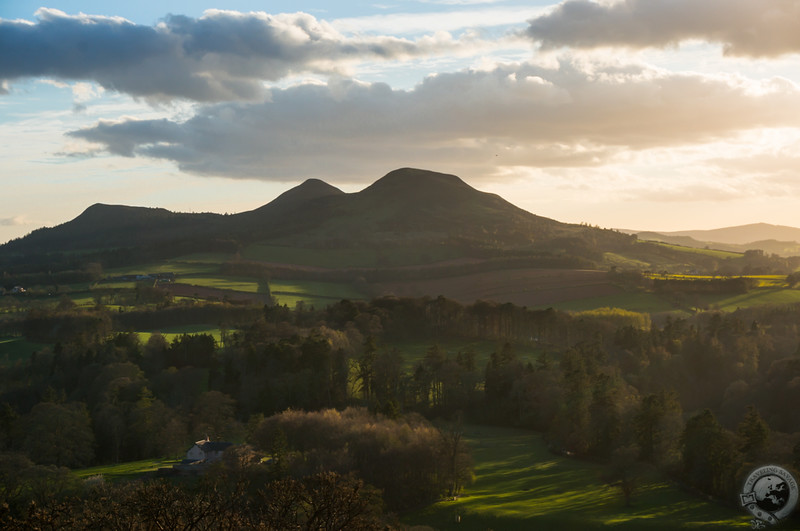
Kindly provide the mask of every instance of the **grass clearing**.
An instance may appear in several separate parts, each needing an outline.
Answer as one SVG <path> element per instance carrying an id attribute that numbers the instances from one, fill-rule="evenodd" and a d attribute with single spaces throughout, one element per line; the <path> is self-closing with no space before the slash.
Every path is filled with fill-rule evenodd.
<path id="1" fill-rule="evenodd" d="M 184 334 L 194 335 L 199 334 L 208 334 L 212 335 L 217 343 L 221 343 L 221 330 L 218 325 L 194 324 L 171 327 L 167 327 L 159 330 L 143 331 L 137 332 L 140 340 L 143 344 L 147 342 L 154 333 L 158 332 L 169 342 L 178 337 Z"/>
<path id="2" fill-rule="evenodd" d="M 161 459 L 152 459 L 108 465 L 103 465 L 80 469 L 73 470 L 73 473 L 81 479 L 85 479 L 96 476 L 102 475 L 106 481 L 130 480 L 135 479 L 143 474 L 156 471 L 160 468 L 166 468 L 171 466 L 180 462 L 180 459 L 159 458 Z"/>
<path id="3" fill-rule="evenodd" d="M 2 337 L 0 340 L 0 366 L 6 366 L 13 365 L 19 361 L 24 361 L 28 360 L 33 352 L 36 352 L 46 347 L 45 344 L 31 342 L 22 337 Z"/>
<path id="4" fill-rule="evenodd" d="M 443 501 L 402 517 L 405 524 L 428 525 L 440 529 L 486 530 L 587 529 L 678 529 L 683 528 L 724 529 L 749 527 L 749 518 L 746 513 L 694 497 L 667 483 L 653 479 L 644 483 L 634 495 L 632 507 L 626 507 L 619 490 L 604 483 L 599 479 L 603 470 L 602 465 L 556 456 L 548 450 L 540 435 L 530 431 L 484 426 L 465 426 L 465 439 L 472 449 L 477 480 L 456 501 Z"/>

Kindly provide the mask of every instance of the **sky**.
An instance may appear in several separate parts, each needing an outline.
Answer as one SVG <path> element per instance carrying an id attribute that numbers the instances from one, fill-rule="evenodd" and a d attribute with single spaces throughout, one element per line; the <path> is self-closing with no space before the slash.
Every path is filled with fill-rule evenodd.
<path id="1" fill-rule="evenodd" d="M 380 0 L 376 2 L 139 0 L 135 2 L 0 0 L 0 242 L 68 221 L 95 203 L 161 207 L 174 211 L 232 213 L 255 209 L 309 178 L 321 179 L 348 192 L 358 191 L 395 168 L 414 167 L 455 174 L 479 190 L 495 193 L 530 212 L 562 221 L 611 228 L 666 231 L 715 228 L 761 222 L 800 227 L 800 0 Z"/>

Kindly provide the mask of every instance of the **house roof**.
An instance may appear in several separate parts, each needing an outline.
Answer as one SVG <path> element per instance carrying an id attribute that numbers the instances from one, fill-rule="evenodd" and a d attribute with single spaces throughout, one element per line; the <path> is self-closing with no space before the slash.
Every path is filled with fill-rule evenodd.
<path id="1" fill-rule="evenodd" d="M 229 442 L 202 440 L 195 443 L 202 451 L 206 453 L 217 452 L 221 452 L 234 444 Z"/>

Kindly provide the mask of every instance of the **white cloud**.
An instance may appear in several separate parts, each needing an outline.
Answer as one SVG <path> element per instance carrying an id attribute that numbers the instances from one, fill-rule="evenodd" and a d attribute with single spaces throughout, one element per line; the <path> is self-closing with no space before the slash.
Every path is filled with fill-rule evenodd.
<path id="1" fill-rule="evenodd" d="M 726 55 L 754 57 L 772 57 L 800 52 L 800 0 L 623 0 L 615 2 L 600 2 L 588 0 L 565 0 L 553 11 L 530 20 L 527 34 L 546 48 L 572 47 L 583 48 L 614 46 L 637 48 L 674 46 L 692 39 L 722 44 Z"/>
<path id="2" fill-rule="evenodd" d="M 125 120 L 101 123 L 71 133 L 72 137 L 103 145 L 110 154 L 141 156 L 173 161 L 186 173 L 281 180 L 307 177 L 371 179 L 392 167 L 409 166 L 436 168 L 471 176 L 487 176 L 512 167 L 553 168 L 600 167 L 630 158 L 630 153 L 695 145 L 701 146 L 734 140 L 746 131 L 780 127 L 797 128 L 800 124 L 800 88 L 784 80 L 755 81 L 735 76 L 672 73 L 633 64 L 593 63 L 563 59 L 555 68 L 530 64 L 504 65 L 490 71 L 467 71 L 431 76 L 412 90 L 394 90 L 384 84 L 337 80 L 325 85 L 302 85 L 272 91 L 270 100 L 259 104 L 227 103 L 202 108 L 188 120 Z"/>

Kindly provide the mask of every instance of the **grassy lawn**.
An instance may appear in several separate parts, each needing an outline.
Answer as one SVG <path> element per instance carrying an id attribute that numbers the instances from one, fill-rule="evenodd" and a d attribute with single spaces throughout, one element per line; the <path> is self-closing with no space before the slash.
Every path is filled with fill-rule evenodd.
<path id="1" fill-rule="evenodd" d="M 38 351 L 47 346 L 43 344 L 30 342 L 21 337 L 0 337 L 0 365 L 12 365 L 21 360 L 27 360 L 33 352 Z"/>
<path id="2" fill-rule="evenodd" d="M 181 460 L 161 458 L 159 459 L 153 459 L 109 465 L 105 465 L 73 470 L 74 474 L 83 479 L 99 475 L 103 476 L 105 480 L 111 481 L 131 479 L 135 479 L 142 474 L 155 471 L 159 468 L 167 468 L 179 462 Z"/>
<path id="3" fill-rule="evenodd" d="M 657 480 L 644 483 L 634 496 L 632 506 L 626 507 L 620 492 L 600 481 L 603 466 L 551 454 L 538 434 L 522 430 L 480 426 L 466 426 L 465 431 L 466 440 L 473 450 L 476 480 L 458 500 L 441 502 L 402 517 L 405 524 L 426 525 L 441 529 L 477 530 L 594 529 L 618 528 L 623 529 L 678 529 L 682 528 L 723 529 L 750 527 L 747 514 L 715 503 L 693 497 L 674 486 Z"/>

